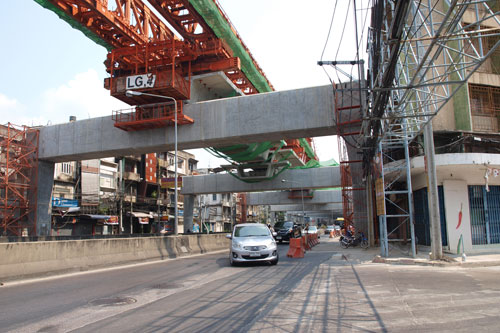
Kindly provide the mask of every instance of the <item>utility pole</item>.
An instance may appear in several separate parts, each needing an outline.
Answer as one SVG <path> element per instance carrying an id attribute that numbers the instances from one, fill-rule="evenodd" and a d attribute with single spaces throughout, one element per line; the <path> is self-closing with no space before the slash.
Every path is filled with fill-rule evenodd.
<path id="1" fill-rule="evenodd" d="M 157 230 L 155 231 L 159 232 L 160 230 L 160 219 L 161 209 L 160 205 L 161 199 L 161 180 L 160 175 L 161 177 L 160 167 L 160 163 L 159 154 L 157 154 L 157 226 Z M 167 155 L 168 157 L 168 152 Z"/>
<path id="2" fill-rule="evenodd" d="M 439 200 L 437 188 L 437 177 L 435 163 L 435 157 L 433 135 L 432 121 L 430 120 L 424 128 L 424 136 L 425 152 L 427 168 L 428 190 L 428 203 L 430 224 L 431 244 L 431 259 L 436 260 L 442 259 L 443 254 L 442 253 L 441 228 L 440 223 Z"/>
<path id="3" fill-rule="evenodd" d="M 131 197 L 130 204 L 130 234 L 133 234 L 133 213 L 132 215 L 133 207 L 132 199 Z"/>
<path id="4" fill-rule="evenodd" d="M 123 233 L 124 229 L 123 224 L 123 207 L 124 187 L 124 182 L 123 175 L 125 162 L 125 158 L 123 157 L 120 161 L 120 204 L 119 202 L 120 207 L 119 234 Z"/>

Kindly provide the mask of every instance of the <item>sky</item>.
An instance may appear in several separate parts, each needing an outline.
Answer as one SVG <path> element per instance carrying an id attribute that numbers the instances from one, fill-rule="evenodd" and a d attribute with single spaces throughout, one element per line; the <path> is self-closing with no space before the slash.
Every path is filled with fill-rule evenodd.
<path id="1" fill-rule="evenodd" d="M 0 1 L 0 40 L 2 47 L 0 54 L 1 73 L 0 88 L 0 124 L 12 123 L 18 125 L 47 125 L 68 122 L 70 115 L 81 119 L 110 115 L 113 110 L 131 108 L 109 95 L 109 91 L 103 88 L 103 81 L 107 76 L 104 65 L 107 51 L 57 17 L 54 13 L 42 7 L 33 0 L 18 0 L 14 1 Z M 248 48 L 274 87 L 278 91 L 330 84 L 330 80 L 348 80 L 344 77 L 338 77 L 332 68 L 324 69 L 317 65 L 317 60 L 353 60 L 356 56 L 354 20 L 351 0 L 312 0 L 307 2 L 294 0 L 218 0 Z M 334 137 L 314 138 L 316 150 L 321 161 L 337 158 L 337 143 Z M 199 161 L 198 167 L 214 167 L 227 163 L 202 150 L 190 150 Z M 370 24 L 365 19 L 369 0 L 357 1 L 360 32 L 363 24 Z M 335 15 L 330 33 L 329 29 L 334 11 Z M 361 49 L 360 58 L 366 59 L 366 55 Z M 343 67 L 349 73 L 352 67 Z M 360 43 L 363 49 L 366 43 Z"/>

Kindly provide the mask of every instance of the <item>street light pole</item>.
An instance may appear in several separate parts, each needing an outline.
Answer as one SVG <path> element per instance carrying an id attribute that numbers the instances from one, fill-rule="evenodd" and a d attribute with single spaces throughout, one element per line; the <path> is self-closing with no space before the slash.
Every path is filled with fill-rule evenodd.
<path id="1" fill-rule="evenodd" d="M 300 186 L 301 191 L 302 209 L 302 223 L 304 227 L 305 225 L 305 217 L 304 200 L 304 194 L 303 192 L 304 190 L 302 186 Z M 285 180 L 287 179 L 285 179 L 280 180 L 284 183 L 285 182 L 295 183 L 300 185 L 300 183 L 295 181 Z"/>
<path id="2" fill-rule="evenodd" d="M 175 197 L 174 230 L 174 234 L 178 236 L 178 183 L 177 156 L 178 158 L 177 143 L 177 102 L 175 98 L 169 96 L 165 96 L 147 93 L 131 90 L 126 90 L 126 96 L 130 97 L 135 96 L 139 96 L 143 95 L 161 98 L 172 100 L 174 103 L 175 110 L 174 117 L 174 142 L 175 154 L 174 158 L 175 166 Z"/>

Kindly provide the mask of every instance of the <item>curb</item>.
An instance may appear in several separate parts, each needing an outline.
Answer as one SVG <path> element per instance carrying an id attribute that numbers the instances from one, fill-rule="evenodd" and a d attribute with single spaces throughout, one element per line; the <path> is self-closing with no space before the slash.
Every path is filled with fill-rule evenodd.
<path id="1" fill-rule="evenodd" d="M 431 260 L 423 259 L 401 258 L 396 259 L 386 258 L 377 255 L 372 261 L 372 263 L 380 263 L 396 265 L 417 265 L 424 266 L 447 267 L 483 267 L 500 266 L 500 260 L 481 261 L 463 262 L 455 261 L 451 258 L 447 260 Z"/>

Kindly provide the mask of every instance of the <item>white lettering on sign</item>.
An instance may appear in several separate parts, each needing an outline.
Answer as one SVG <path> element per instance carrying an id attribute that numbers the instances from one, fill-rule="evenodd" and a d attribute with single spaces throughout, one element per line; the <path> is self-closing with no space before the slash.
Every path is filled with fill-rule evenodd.
<path id="1" fill-rule="evenodd" d="M 150 88 L 154 87 L 156 76 L 157 75 L 149 74 L 144 74 L 142 75 L 130 76 L 126 78 L 126 89 L 135 89 L 146 88 Z"/>

